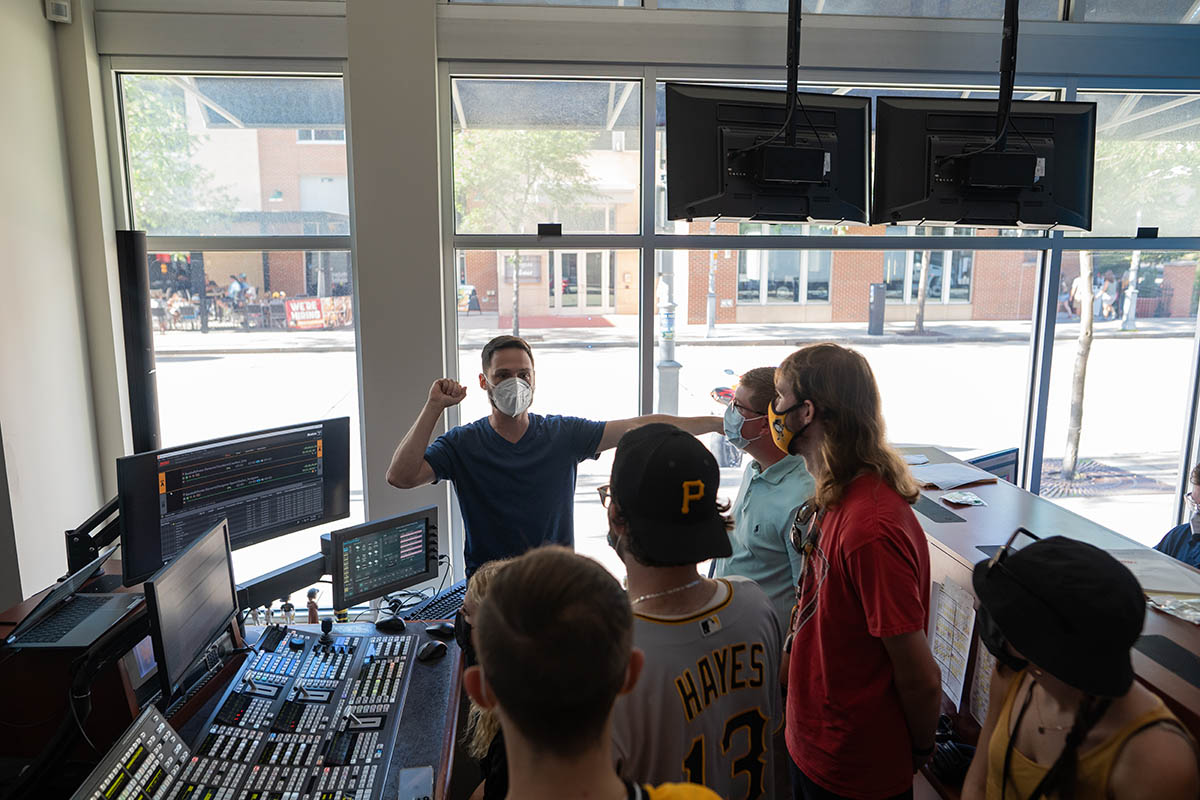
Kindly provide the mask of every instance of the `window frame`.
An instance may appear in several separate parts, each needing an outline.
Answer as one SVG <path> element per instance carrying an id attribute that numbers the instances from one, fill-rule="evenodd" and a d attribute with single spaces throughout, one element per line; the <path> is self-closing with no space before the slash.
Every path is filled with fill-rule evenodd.
<path id="1" fill-rule="evenodd" d="M 654 206 L 664 199 L 655 177 L 660 155 L 656 140 L 657 82 L 665 80 L 732 82 L 783 82 L 783 69 L 752 67 L 686 67 L 650 64 L 539 64 L 517 61 L 479 63 L 443 60 L 438 64 L 441 93 L 448 97 L 451 78 L 472 77 L 606 78 L 642 81 L 642 133 L 641 228 L 638 234 L 565 235 L 555 241 L 555 249 L 637 248 L 643 253 L 639 310 L 639 400 L 642 413 L 651 413 L 654 407 L 655 311 L 651 287 L 655 286 L 656 252 L 667 250 L 882 250 L 880 237 L 847 230 L 840 235 L 714 235 L 659 233 L 655 228 Z M 1115 237 L 1073 238 L 1056 231 L 1039 236 L 940 234 L 938 244 L 946 265 L 952 265 L 955 252 L 1004 251 L 1039 252 L 1038 289 L 1034 312 L 1020 476 L 1021 486 L 1035 493 L 1039 490 L 1049 386 L 1050 361 L 1055 329 L 1056 294 L 1063 251 L 1122 249 L 1183 250 L 1200 248 L 1200 229 L 1196 235 L 1149 240 Z M 942 72 L 933 75 L 912 73 L 805 69 L 801 84 L 843 85 L 994 90 L 994 75 Z M 453 296 L 453 254 L 456 250 L 547 246 L 535 236 L 458 234 L 444 226 L 446 296 Z M 1053 91 L 1059 100 L 1075 100 L 1079 80 L 1045 75 L 1022 75 L 1020 89 Z M 1121 81 L 1087 80 L 1089 91 L 1182 91 L 1171 80 L 1129 79 Z M 914 253 L 929 246 L 927 235 L 888 235 L 885 249 L 906 251 L 905 304 L 916 303 L 909 294 Z M 944 267 L 941 296 L 934 301 L 944 305 L 968 305 L 974 303 L 974 260 L 967 300 L 950 299 L 949 270 Z M 447 309 L 447 361 L 452 364 L 459 333 L 452 309 Z M 443 187 L 453 187 L 448 157 L 443 164 Z M 453 146 L 448 125 L 441 125 L 443 149 Z M 1200 425 L 1189 425 L 1189 442 L 1200 438 Z M 442 120 L 449 120 L 450 103 L 445 101 Z M 1182 514 L 1185 486 L 1176 497 Z M 451 408 L 451 425 L 461 422 Z M 759 304 L 765 304 L 760 276 Z M 809 304 L 805 290 L 800 304 Z M 1200 373 L 1195 393 L 1200 396 Z M 452 213 L 452 199 L 444 209 Z"/>
<path id="2" fill-rule="evenodd" d="M 654 232 L 654 204 L 663 200 L 655 184 L 655 85 L 658 80 L 783 81 L 785 71 L 775 63 L 780 15 L 760 12 L 657 13 L 657 0 L 644 0 L 641 10 L 453 5 L 437 0 L 437 122 L 450 119 L 449 76 L 601 77 L 642 80 L 641 225 L 638 235 L 567 237 L 556 246 L 638 250 L 641 254 L 639 306 L 639 405 L 645 413 L 653 409 L 655 303 L 652 290 L 659 251 L 748 247 L 744 237 L 682 237 Z M 114 100 L 114 72 L 233 72 L 341 75 L 345 64 L 344 12 L 338 3 L 310 3 L 312 16 L 272 16 L 230 0 L 216 9 L 210 0 L 185 0 L 162 12 L 107 0 L 96 15 L 116 227 L 129 227 L 120 120 Z M 1195 82 L 1175 67 L 1194 52 L 1200 26 L 1023 22 L 1030 73 L 1021 73 L 1022 86 L 1056 87 L 1062 100 L 1075 100 L 1076 87 L 1121 93 L 1195 92 Z M 994 65 L 972 43 L 994 40 L 993 25 L 975 20 L 861 18 L 813 19 L 814 31 L 856 27 L 877 38 L 900 27 L 907 43 L 915 37 L 954 38 L 960 47 L 952 54 L 912 46 L 896 68 L 849 66 L 848 56 L 816 43 L 813 62 L 828 66 L 801 68 L 801 80 L 810 84 L 915 84 L 995 88 Z M 974 237 L 944 242 L 949 249 L 1037 251 L 1039 259 L 1022 452 L 1021 485 L 1036 492 L 1040 478 L 1056 292 L 1063 252 L 1078 250 L 1200 250 L 1200 230 L 1189 236 L 1144 240 L 1121 237 L 1068 238 L 1057 232 L 1046 237 Z M 535 241 L 456 236 L 446 221 L 454 218 L 449 157 L 440 159 L 444 361 L 456 371 L 457 325 L 454 310 L 455 252 L 475 248 L 535 247 Z M 351 250 L 352 269 L 357 270 L 350 237 L 207 237 L 204 249 Z M 757 249 L 879 250 L 879 237 L 862 237 L 852 235 L 801 240 L 762 236 L 752 244 Z M 1197 419 L 1200 367 L 1194 367 L 1177 499 L 1181 515 L 1188 467 L 1200 460 L 1200 426 Z M 121 20 L 132 12 L 154 26 L 159 56 L 122 55 L 147 52 L 146 41 Z M 1046 42 L 1066 45 L 1082 56 L 1070 66 L 1075 76 L 1054 72 Z M 192 250 L 187 238 L 153 237 L 147 247 L 161 251 Z M 304 35 L 268 38 L 253 35 L 264 20 Z M 918 237 L 889 237 L 887 247 L 910 251 L 923 246 Z M 594 46 L 600 26 L 629 33 Z M 249 20 L 247 31 L 229 39 L 228 20 Z M 439 149 L 448 155 L 449 126 L 439 125 Z M 362 418 L 364 439 L 383 423 Z M 696 34 L 662 38 L 671 29 Z M 1194 364 L 1200 360 L 1200 335 L 1196 336 Z M 1109 43 L 1123 42 L 1117 58 Z M 347 148 L 354 146 L 348 118 Z M 527 61 L 535 50 L 542 62 Z M 202 18 L 181 11 L 206 12 Z M 308 58 L 313 51 L 330 58 Z M 452 410 L 450 424 L 460 421 Z"/>

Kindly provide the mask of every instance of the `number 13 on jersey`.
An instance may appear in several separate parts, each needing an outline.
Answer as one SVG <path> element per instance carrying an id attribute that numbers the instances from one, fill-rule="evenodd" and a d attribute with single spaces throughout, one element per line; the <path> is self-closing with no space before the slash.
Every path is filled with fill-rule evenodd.
<path id="1" fill-rule="evenodd" d="M 748 779 L 747 791 L 744 796 L 745 800 L 755 800 L 764 796 L 766 783 L 765 774 L 767 762 L 766 753 L 769 746 L 767 719 L 756 706 L 731 717 L 724 724 L 719 750 L 722 762 L 728 760 L 731 777 L 736 781 L 739 774 L 745 774 Z M 684 776 L 691 783 L 706 784 L 706 757 L 705 736 L 695 738 L 682 764 Z M 739 735 L 742 730 L 746 730 L 746 738 Z"/>

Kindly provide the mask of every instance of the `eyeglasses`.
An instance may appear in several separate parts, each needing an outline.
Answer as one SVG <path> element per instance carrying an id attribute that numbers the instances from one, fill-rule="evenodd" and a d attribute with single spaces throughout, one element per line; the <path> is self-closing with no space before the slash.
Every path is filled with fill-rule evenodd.
<path id="1" fill-rule="evenodd" d="M 1193 514 L 1200 510 L 1200 502 L 1197 501 L 1191 492 L 1185 495 L 1185 500 L 1186 506 L 1190 513 Z"/>
<path id="2" fill-rule="evenodd" d="M 1018 535 L 1023 535 L 1035 541 L 1042 541 L 1040 537 L 1023 527 L 1018 527 L 1009 538 L 991 557 L 987 563 L 987 575 L 994 569 L 1001 571 L 1027 594 L 1036 600 L 1053 614 L 1068 631 L 1073 631 L 1073 626 L 1070 620 L 1057 608 L 1046 600 L 1025 581 L 1012 571 L 1006 567 L 1004 562 L 1012 550 L 1012 546 Z"/>
<path id="3" fill-rule="evenodd" d="M 612 497 L 611 486 L 610 484 L 606 484 L 597 488 L 597 489 L 602 507 L 608 508 Z"/>
<path id="4" fill-rule="evenodd" d="M 751 417 L 761 417 L 766 416 L 767 412 L 755 410 L 741 404 L 735 400 L 730 404 L 741 413 L 744 419 L 748 419 Z"/>
<path id="5" fill-rule="evenodd" d="M 797 511 L 790 533 L 791 544 L 796 551 L 803 555 L 809 555 L 820 537 L 820 521 L 823 513 L 816 503 L 814 498 L 810 498 L 801 505 Z"/>
<path id="6" fill-rule="evenodd" d="M 1034 534 L 1024 527 L 1018 527 L 1004 544 L 989 559 L 987 567 L 989 571 L 1000 564 L 1001 560 L 1011 551 L 1013 543 L 1019 535 L 1023 534 L 1036 541 L 1040 541 L 1040 537 Z M 1010 575 L 1012 574 L 1006 570 Z"/>

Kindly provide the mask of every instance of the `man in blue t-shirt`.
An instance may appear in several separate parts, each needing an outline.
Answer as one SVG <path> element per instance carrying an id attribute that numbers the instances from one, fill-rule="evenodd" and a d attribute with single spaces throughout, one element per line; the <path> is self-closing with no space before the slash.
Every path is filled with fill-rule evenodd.
<path id="1" fill-rule="evenodd" d="M 1189 516 L 1188 521 L 1170 530 L 1155 547 L 1155 549 L 1196 568 L 1200 568 L 1200 464 L 1196 464 L 1190 475 L 1190 492 L 1185 496 Z"/>
<path id="2" fill-rule="evenodd" d="M 666 415 L 653 415 L 607 422 L 557 415 L 543 416 L 529 412 L 536 383 L 532 349 L 521 337 L 502 335 L 491 340 L 483 349 L 479 387 L 487 392 L 492 408 L 489 416 L 449 430 L 430 445 L 430 438 L 444 410 L 463 401 L 467 388 L 448 377 L 433 382 L 425 406 L 396 449 L 387 473 L 388 483 L 399 488 L 411 488 L 446 479 L 454 483 L 464 520 L 466 575 L 488 561 L 516 556 L 548 542 L 573 547 L 573 503 L 578 463 L 614 446 L 626 431 L 649 422 L 667 422 L 696 435 L 723 430 L 722 418 L 714 416 L 685 418 Z"/>

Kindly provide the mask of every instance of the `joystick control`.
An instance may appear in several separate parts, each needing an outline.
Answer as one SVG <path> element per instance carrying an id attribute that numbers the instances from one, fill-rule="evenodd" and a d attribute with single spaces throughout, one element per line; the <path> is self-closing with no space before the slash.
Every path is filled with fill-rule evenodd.
<path id="1" fill-rule="evenodd" d="M 332 618 L 327 617 L 321 620 L 321 626 L 322 634 L 318 642 L 319 644 L 327 647 L 333 644 L 334 640 L 331 634 L 333 623 Z"/>

